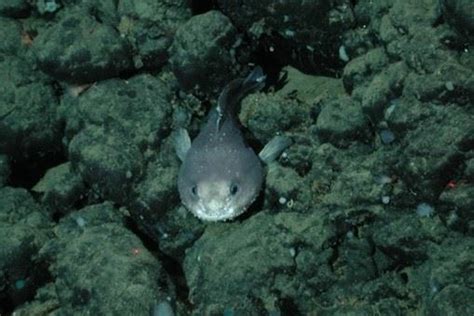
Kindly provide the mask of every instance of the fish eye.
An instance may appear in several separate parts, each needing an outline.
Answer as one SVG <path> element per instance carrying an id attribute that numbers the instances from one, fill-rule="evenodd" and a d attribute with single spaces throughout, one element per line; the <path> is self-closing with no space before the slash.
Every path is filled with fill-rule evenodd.
<path id="1" fill-rule="evenodd" d="M 193 185 L 191 188 L 191 192 L 193 196 L 197 196 L 197 185 Z"/>
<path id="2" fill-rule="evenodd" d="M 230 188 L 229 188 L 231 196 L 232 195 L 236 195 L 239 190 L 239 186 L 236 184 L 231 184 Z"/>

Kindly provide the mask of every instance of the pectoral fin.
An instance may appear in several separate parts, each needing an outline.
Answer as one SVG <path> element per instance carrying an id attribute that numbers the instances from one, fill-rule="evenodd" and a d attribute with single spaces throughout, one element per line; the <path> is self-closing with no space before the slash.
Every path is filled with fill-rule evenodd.
<path id="1" fill-rule="evenodd" d="M 185 158 L 187 153 L 191 146 L 191 140 L 187 131 L 183 128 L 178 128 L 178 129 L 174 131 L 172 136 L 175 149 L 175 151 L 179 159 L 183 162 Z"/>
<path id="2" fill-rule="evenodd" d="M 266 164 L 270 163 L 280 156 L 281 153 L 292 144 L 292 140 L 288 137 L 284 136 L 275 136 L 266 144 L 259 154 L 259 158 Z"/>

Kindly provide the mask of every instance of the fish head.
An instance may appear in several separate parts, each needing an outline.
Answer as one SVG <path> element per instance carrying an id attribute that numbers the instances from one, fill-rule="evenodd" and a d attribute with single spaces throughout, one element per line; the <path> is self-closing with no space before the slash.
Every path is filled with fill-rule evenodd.
<path id="1" fill-rule="evenodd" d="M 201 151 L 197 153 L 191 149 L 181 168 L 178 178 L 178 188 L 182 202 L 195 216 L 206 221 L 221 221 L 233 219 L 243 213 L 257 197 L 261 189 L 263 178 L 263 167 L 257 155 L 249 148 L 235 150 L 227 148 L 217 148 L 206 152 Z"/>

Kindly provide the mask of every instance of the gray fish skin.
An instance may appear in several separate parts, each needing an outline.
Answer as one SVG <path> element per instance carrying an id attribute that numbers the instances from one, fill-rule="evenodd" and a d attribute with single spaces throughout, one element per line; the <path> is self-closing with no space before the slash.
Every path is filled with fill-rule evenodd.
<path id="1" fill-rule="evenodd" d="M 183 204 L 197 217 L 206 221 L 222 221 L 232 219 L 243 213 L 258 195 L 262 185 L 264 176 L 262 162 L 253 150 L 247 145 L 239 128 L 239 123 L 236 118 L 236 112 L 242 98 L 251 92 L 260 89 L 264 84 L 265 77 L 259 66 L 245 79 L 237 79 L 228 84 L 224 89 L 219 98 L 218 105 L 209 115 L 207 122 L 198 135 L 192 142 L 190 147 L 187 151 L 183 150 L 184 145 L 179 146 L 183 162 L 178 175 L 178 189 Z M 183 143 L 190 142 L 185 139 Z"/>

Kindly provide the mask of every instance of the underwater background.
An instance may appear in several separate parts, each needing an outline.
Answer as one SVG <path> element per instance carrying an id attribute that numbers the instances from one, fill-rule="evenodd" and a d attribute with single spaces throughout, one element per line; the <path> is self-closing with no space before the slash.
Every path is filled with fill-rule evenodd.
<path id="1" fill-rule="evenodd" d="M 474 1 L 468 0 L 259 0 L 0 0 L 0 315 L 274 315 L 474 315 Z M 173 144 L 173 131 L 185 127 L 194 138 L 227 82 L 245 76 L 258 65 L 267 76 L 265 88 L 244 98 L 238 115 L 248 142 L 257 152 L 276 135 L 284 135 L 294 142 L 276 161 L 266 165 L 264 187 L 250 209 L 233 221 L 207 222 L 197 219 L 181 204 L 176 185 L 180 163 Z"/>

